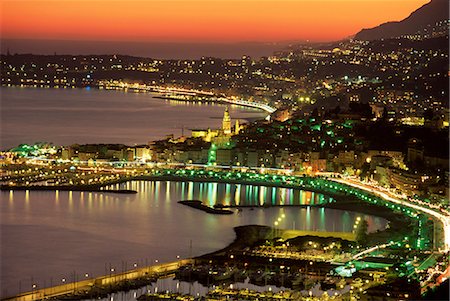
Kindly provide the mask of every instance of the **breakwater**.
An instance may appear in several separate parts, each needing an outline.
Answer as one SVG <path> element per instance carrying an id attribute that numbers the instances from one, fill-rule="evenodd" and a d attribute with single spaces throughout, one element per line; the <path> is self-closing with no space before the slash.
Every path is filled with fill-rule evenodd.
<path id="1" fill-rule="evenodd" d="M 224 209 L 220 209 L 214 208 L 204 205 L 201 201 L 197 200 L 185 200 L 183 201 L 179 201 L 178 203 L 197 209 L 212 214 L 233 214 L 233 211 Z"/>
<path id="2" fill-rule="evenodd" d="M 30 301 L 48 299 L 82 299 L 83 295 L 88 296 L 91 291 L 110 293 L 114 292 L 115 287 L 117 292 L 124 287 L 123 283 L 133 283 L 133 281 L 140 281 L 145 285 L 145 280 L 151 281 L 153 279 L 170 275 L 176 272 L 180 267 L 194 263 L 194 259 L 184 259 L 178 261 L 156 265 L 138 268 L 121 273 L 113 273 L 90 279 L 44 288 L 34 288 L 30 291 L 2 299 L 2 301 Z"/>

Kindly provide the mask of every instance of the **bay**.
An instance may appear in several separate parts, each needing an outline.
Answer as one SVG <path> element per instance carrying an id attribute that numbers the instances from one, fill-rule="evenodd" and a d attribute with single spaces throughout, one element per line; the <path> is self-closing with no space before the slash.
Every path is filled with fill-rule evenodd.
<path id="1" fill-rule="evenodd" d="M 119 188 L 136 189 L 138 194 L 126 195 L 86 192 L 52 191 L 1 191 L 0 218 L 2 263 L 1 270 L 2 296 L 29 290 L 34 283 L 41 287 L 59 283 L 64 279 L 71 282 L 75 276 L 80 279 L 87 273 L 91 276 L 103 275 L 112 266 L 117 271 L 131 268 L 135 263 L 141 266 L 158 262 L 176 261 L 177 256 L 184 258 L 212 252 L 227 246 L 235 237 L 233 227 L 243 225 L 271 225 L 284 213 L 286 217 L 280 223 L 279 228 L 319 231 L 351 232 L 357 216 L 368 220 L 370 232 L 385 228 L 388 223 L 385 219 L 352 212 L 311 206 L 305 207 L 294 207 L 289 205 L 302 204 L 319 204 L 328 198 L 322 194 L 291 189 L 217 183 L 154 181 L 134 181 L 121 184 Z M 234 202 L 243 205 L 267 203 L 285 205 L 280 207 L 250 209 L 244 207 L 241 212 L 230 215 L 213 215 L 176 203 L 183 199 L 198 199 L 208 204 L 230 204 Z"/>
<path id="2" fill-rule="evenodd" d="M 0 91 L 1 121 L 1 149 L 8 149 L 23 143 L 32 144 L 36 142 L 51 142 L 57 145 L 64 145 L 94 143 L 121 143 L 129 145 L 140 144 L 146 144 L 150 141 L 164 138 L 172 133 L 176 137 L 181 136 L 184 128 L 184 135 L 190 135 L 190 129 L 220 128 L 224 111 L 226 106 L 222 104 L 183 102 L 156 98 L 148 93 L 137 93 L 118 91 L 91 89 L 51 89 L 39 88 L 1 87 Z M 236 118 L 241 122 L 257 119 L 263 119 L 267 114 L 260 110 L 232 105 L 229 110 L 233 123 Z"/>

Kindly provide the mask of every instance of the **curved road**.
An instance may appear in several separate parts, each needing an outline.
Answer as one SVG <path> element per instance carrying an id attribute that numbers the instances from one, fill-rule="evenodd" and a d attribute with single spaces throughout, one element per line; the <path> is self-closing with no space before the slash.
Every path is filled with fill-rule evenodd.
<path id="1" fill-rule="evenodd" d="M 377 196 L 382 198 L 387 201 L 397 204 L 403 205 L 422 212 L 428 215 L 432 216 L 441 221 L 443 225 L 444 235 L 444 248 L 439 251 L 444 253 L 450 251 L 450 216 L 443 214 L 431 209 L 408 202 L 404 200 L 393 197 L 385 192 L 371 186 L 366 185 L 362 184 L 350 179 L 337 178 L 331 180 L 346 185 L 347 185 L 369 192 Z"/>

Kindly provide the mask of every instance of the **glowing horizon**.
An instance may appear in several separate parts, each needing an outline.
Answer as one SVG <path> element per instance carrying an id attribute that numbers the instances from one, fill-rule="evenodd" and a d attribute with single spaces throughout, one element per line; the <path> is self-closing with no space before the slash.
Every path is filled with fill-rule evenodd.
<path id="1" fill-rule="evenodd" d="M 104 1 L 34 1 L 26 0 L 20 1 L 2 0 L 1 38 L 7 39 L 68 40 L 99 41 L 177 42 L 224 42 L 228 43 L 243 42 L 280 42 L 306 40 L 315 41 L 328 41 L 339 40 L 355 34 L 361 29 L 373 27 L 385 22 L 401 20 L 430 0 L 317 0 L 284 0 L 280 1 L 268 0 L 259 2 L 254 0 L 231 0 L 192 1 L 174 0 L 162 1 L 158 0 Z"/>

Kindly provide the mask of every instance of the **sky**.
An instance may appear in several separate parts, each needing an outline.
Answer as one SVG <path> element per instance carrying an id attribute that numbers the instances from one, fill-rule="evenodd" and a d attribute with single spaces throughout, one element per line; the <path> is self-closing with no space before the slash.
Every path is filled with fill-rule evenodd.
<path id="1" fill-rule="evenodd" d="M 91 41 L 177 42 L 202 43 L 274 42 L 306 40 L 315 41 L 330 41 L 345 38 L 356 33 L 361 29 L 376 26 L 383 22 L 400 20 L 406 17 L 413 11 L 430 0 L 288 0 L 210 0 L 206 1 L 168 0 L 107 0 L 80 0 L 76 1 L 62 0 L 43 1 L 39 0 L 1 0 L 1 39 L 68 40 Z"/>

